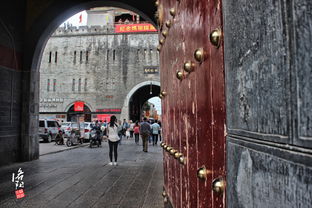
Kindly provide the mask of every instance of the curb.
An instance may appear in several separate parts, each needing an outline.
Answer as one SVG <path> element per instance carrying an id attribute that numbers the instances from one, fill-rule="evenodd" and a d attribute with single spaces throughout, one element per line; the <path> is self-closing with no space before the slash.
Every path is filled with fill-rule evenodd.
<path id="1" fill-rule="evenodd" d="M 50 152 L 39 155 L 39 157 L 42 156 L 50 154 L 58 153 L 61 152 L 66 151 L 77 148 L 82 147 L 88 146 L 90 144 L 80 144 L 82 145 L 72 146 L 74 147 L 69 147 L 66 149 L 59 150 L 52 152 Z"/>

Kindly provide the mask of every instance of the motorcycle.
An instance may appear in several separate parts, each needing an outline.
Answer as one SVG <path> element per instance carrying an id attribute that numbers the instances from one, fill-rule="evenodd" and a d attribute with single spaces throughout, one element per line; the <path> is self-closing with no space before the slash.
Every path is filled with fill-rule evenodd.
<path id="1" fill-rule="evenodd" d="M 95 130 L 92 130 L 90 133 L 90 142 L 89 147 L 92 148 L 94 144 L 95 145 L 98 147 L 100 146 L 100 135 L 97 134 Z"/>
<path id="2" fill-rule="evenodd" d="M 70 131 L 72 132 L 71 133 L 66 142 L 66 145 L 69 147 L 73 145 L 82 144 L 83 142 L 83 138 L 81 138 L 80 132 L 78 128 L 78 130 L 74 129 Z"/>

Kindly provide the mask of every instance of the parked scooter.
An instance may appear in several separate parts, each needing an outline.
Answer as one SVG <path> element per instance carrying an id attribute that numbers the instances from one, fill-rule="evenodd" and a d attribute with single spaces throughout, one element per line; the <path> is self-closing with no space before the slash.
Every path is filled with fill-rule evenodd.
<path id="1" fill-rule="evenodd" d="M 100 138 L 101 140 L 100 135 L 99 136 L 96 132 L 96 130 L 92 130 L 90 133 L 91 136 L 90 141 L 89 147 L 92 148 L 95 144 L 98 148 L 100 145 L 100 140 L 99 142 Z"/>
<path id="2" fill-rule="evenodd" d="M 70 131 L 72 132 L 71 133 L 66 142 L 66 145 L 69 147 L 73 145 L 76 145 L 80 143 L 81 145 L 83 142 L 83 138 L 81 138 L 81 135 L 79 129 L 74 129 Z"/>

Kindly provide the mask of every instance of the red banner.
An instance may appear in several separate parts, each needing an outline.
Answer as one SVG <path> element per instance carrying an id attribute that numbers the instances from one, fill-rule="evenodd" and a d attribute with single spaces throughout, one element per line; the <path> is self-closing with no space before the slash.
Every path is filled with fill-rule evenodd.
<path id="1" fill-rule="evenodd" d="M 108 113 L 112 112 L 117 113 L 121 113 L 121 109 L 97 109 L 96 112 L 104 112 Z"/>
<path id="2" fill-rule="evenodd" d="M 115 33 L 126 33 L 143 32 L 155 32 L 158 30 L 151 24 L 116 24 L 115 27 Z"/>
<path id="3" fill-rule="evenodd" d="M 74 111 L 84 111 L 84 102 L 80 101 L 76 101 L 74 104 Z"/>
<path id="4" fill-rule="evenodd" d="M 100 114 L 102 115 L 97 115 L 97 120 L 104 122 L 104 121 L 109 122 L 110 122 L 110 117 L 113 115 L 109 114 Z"/>

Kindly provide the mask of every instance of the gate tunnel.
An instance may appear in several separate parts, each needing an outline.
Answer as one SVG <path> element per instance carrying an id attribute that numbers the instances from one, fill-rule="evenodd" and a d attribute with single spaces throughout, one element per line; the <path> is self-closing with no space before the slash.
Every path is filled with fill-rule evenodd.
<path id="1" fill-rule="evenodd" d="M 140 2 L 133 0 L 100 1 L 88 0 L 80 0 L 76 1 L 68 0 L 58 1 L 54 0 L 48 1 L 36 1 L 32 0 L 22 3 L 17 0 L 4 3 L 1 8 L 4 27 L 0 28 L 1 33 L 5 35 L 0 37 L 0 53 L 4 55 L 0 61 L 1 76 L 3 80 L 7 80 L 6 86 L 0 90 L 4 93 L 11 92 L 9 102 L 3 102 L 3 111 L 11 113 L 0 122 L 0 128 L 4 129 L 0 134 L 2 146 L 0 149 L 0 166 L 20 161 L 27 161 L 39 158 L 38 127 L 39 107 L 39 68 L 44 48 L 50 36 L 61 23 L 79 11 L 85 10 L 96 7 L 117 7 L 129 10 L 138 14 L 151 23 L 156 27 L 156 23 L 154 15 L 156 10 L 155 2 L 151 0 Z"/>
<path id="2" fill-rule="evenodd" d="M 151 98 L 154 97 L 158 96 L 160 93 L 160 86 L 152 84 L 148 85 L 146 85 L 141 87 L 134 92 L 131 97 L 129 101 L 129 116 L 130 120 L 134 121 L 141 121 L 142 111 L 143 104 Z"/>

